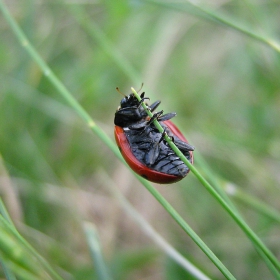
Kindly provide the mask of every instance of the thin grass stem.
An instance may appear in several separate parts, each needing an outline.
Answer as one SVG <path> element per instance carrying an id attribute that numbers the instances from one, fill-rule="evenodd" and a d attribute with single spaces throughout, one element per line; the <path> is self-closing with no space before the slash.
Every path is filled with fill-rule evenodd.
<path id="1" fill-rule="evenodd" d="M 238 201 L 239 195 L 241 201 L 248 206 L 250 206 L 259 212 L 267 216 L 272 219 L 279 221 L 280 214 L 273 209 L 264 204 L 259 202 L 243 192 L 239 191 L 236 186 L 231 183 L 221 183 L 221 180 L 218 181 L 218 175 L 214 176 L 214 173 L 209 167 L 201 156 L 199 152 L 196 152 L 196 163 L 201 167 L 207 178 L 208 178 L 212 185 L 223 198 L 235 212 L 238 215 L 242 218 L 242 216 L 237 209 L 229 197 L 230 195 Z M 275 267 L 263 252 L 254 244 L 257 251 L 261 256 L 264 260 L 267 266 L 276 279 L 280 279 L 280 276 L 278 271 Z"/>
<path id="2" fill-rule="evenodd" d="M 124 161 L 115 145 L 112 141 L 95 123 L 88 114 L 76 100 L 72 96 L 66 88 L 51 70 L 27 39 L 25 35 L 10 14 L 3 1 L 0 0 L 0 8 L 11 27 L 16 36 L 20 40 L 21 44 L 27 51 L 30 55 L 37 63 L 42 70 L 45 75 L 49 80 L 56 88 L 60 94 L 64 97 L 67 102 L 88 125 L 92 130 L 114 153 L 123 163 Z M 209 258 L 213 262 L 226 278 L 231 280 L 236 279 L 223 264 L 208 247 L 198 236 L 167 201 L 163 198 L 160 194 L 149 182 L 138 176 L 137 177 L 142 183 L 150 192 L 161 204 L 166 210 L 193 240 Z"/>
<path id="3" fill-rule="evenodd" d="M 253 243 L 257 248 L 261 250 L 278 270 L 280 271 L 280 264 L 277 258 L 273 254 L 265 245 L 249 226 L 241 217 L 239 214 L 234 211 L 231 207 L 222 197 L 211 185 L 200 173 L 186 158 L 169 137 L 165 134 L 165 139 L 168 143 L 171 148 L 186 165 L 192 172 L 206 189 L 220 204 L 228 213 L 234 220 Z M 161 134 L 164 130 L 156 119 L 155 119 L 153 123 Z M 148 108 L 144 102 L 141 103 L 149 116 L 152 117 L 153 115 Z M 140 102 L 142 100 L 134 88 L 131 89 L 133 93 Z"/>
<path id="4" fill-rule="evenodd" d="M 30 250 L 30 246 L 23 239 L 10 223 L 1 215 L 0 218 L 0 253 L 2 261 L 9 266 L 9 270 L 10 269 L 17 275 L 21 277 L 21 279 L 51 279 L 62 280 L 62 278 L 52 271 L 52 269 L 47 268 L 42 261 L 42 257 L 38 257 L 38 253 L 34 253 L 34 250 Z"/>
<path id="5" fill-rule="evenodd" d="M 0 260 L 0 263 L 3 269 L 3 271 L 7 279 L 8 280 L 16 280 L 16 278 L 14 274 L 10 268 L 6 265 L 4 261 Z M 0 212 L 3 217 L 8 221 L 13 228 L 14 226 L 10 217 L 3 203 L 1 197 L 0 199 Z"/>
<path id="6" fill-rule="evenodd" d="M 142 83 L 140 75 L 122 53 L 118 51 L 114 45 L 108 39 L 106 35 L 105 35 L 94 21 L 89 21 L 89 17 L 85 16 L 86 12 L 81 5 L 69 4 L 67 6 L 71 13 L 79 24 L 87 31 L 87 33 L 97 40 L 100 46 L 106 53 L 111 59 L 113 59 L 126 76 L 130 78 L 133 83 L 138 84 Z"/>
<path id="7" fill-rule="evenodd" d="M 239 202 L 242 203 L 248 207 L 250 207 L 256 211 L 277 222 L 280 223 L 280 215 L 279 211 L 278 211 L 261 201 L 247 194 L 243 191 L 241 191 L 238 187 L 233 184 L 229 182 L 223 183 L 224 191 L 234 199 Z"/>
<path id="8" fill-rule="evenodd" d="M 116 186 L 115 183 L 110 181 L 110 178 L 107 178 L 107 182 L 106 186 L 112 194 L 119 202 L 127 214 L 131 216 L 134 221 L 138 224 L 145 234 L 155 242 L 166 254 L 183 268 L 191 274 L 198 280 L 209 280 L 211 279 L 207 276 L 193 264 L 189 261 L 181 254 L 158 233 L 141 215 L 125 197 L 121 193 Z"/>
<path id="9" fill-rule="evenodd" d="M 84 231 L 86 236 L 90 251 L 92 259 L 93 259 L 94 265 L 96 271 L 97 279 L 100 280 L 112 280 L 108 269 L 106 265 L 102 255 L 102 251 L 99 237 L 97 231 L 95 227 L 92 223 L 86 222 L 84 222 L 83 225 Z"/>
<path id="10" fill-rule="evenodd" d="M 12 242 L 18 242 L 18 248 L 22 247 L 25 252 L 25 254 L 28 254 L 34 258 L 35 257 L 38 264 L 47 271 L 48 274 L 54 279 L 58 280 L 62 280 L 62 278 L 56 273 L 42 256 L 24 239 L 17 230 L 12 222 L 12 221 L 1 199 L 0 200 L 0 209 L 2 216 L 0 216 L 0 221 L 3 231 L 6 231 L 13 236 L 13 240 L 17 240 Z M 4 248 L 0 246 L 2 249 Z"/>
<path id="11" fill-rule="evenodd" d="M 139 180 L 164 208 L 171 216 L 181 227 L 190 237 L 205 254 L 211 260 L 227 279 L 235 279 L 235 278 L 224 265 L 210 249 L 202 240 L 192 229 L 184 220 L 179 214 L 163 197 L 148 181 L 139 176 L 137 176 Z"/>
<path id="12" fill-rule="evenodd" d="M 272 48 L 278 52 L 280 52 L 280 44 L 274 39 L 262 34 L 260 34 L 252 30 L 244 24 L 242 24 L 227 16 L 221 14 L 221 12 L 212 11 L 212 10 L 205 8 L 200 5 L 196 4 L 195 1 L 186 1 L 183 3 L 176 3 L 159 1 L 149 0 L 144 0 L 145 2 L 162 6 L 168 8 L 174 9 L 183 12 L 187 12 L 193 14 L 202 18 L 208 20 L 220 23 L 220 24 L 238 31 L 254 39 L 267 45 Z"/>

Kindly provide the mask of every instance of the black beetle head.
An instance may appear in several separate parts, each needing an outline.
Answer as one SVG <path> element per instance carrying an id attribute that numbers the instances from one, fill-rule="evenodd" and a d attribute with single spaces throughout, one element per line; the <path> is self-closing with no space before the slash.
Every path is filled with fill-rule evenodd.
<path id="1" fill-rule="evenodd" d="M 127 127 L 139 121 L 147 116 L 147 115 L 144 109 L 142 108 L 141 103 L 135 96 L 133 93 L 131 93 L 123 98 L 120 103 L 120 107 L 116 110 L 115 117 L 114 121 L 115 125 L 122 127 Z M 140 99 L 144 99 L 144 95 L 145 93 L 143 92 L 140 97 L 142 98 Z"/>
<path id="2" fill-rule="evenodd" d="M 139 102 L 133 93 L 132 93 L 128 95 L 123 98 L 120 103 L 120 107 L 123 108 L 137 106 L 139 105 Z M 143 92 L 140 97 L 143 98 L 145 94 L 144 92 Z"/>

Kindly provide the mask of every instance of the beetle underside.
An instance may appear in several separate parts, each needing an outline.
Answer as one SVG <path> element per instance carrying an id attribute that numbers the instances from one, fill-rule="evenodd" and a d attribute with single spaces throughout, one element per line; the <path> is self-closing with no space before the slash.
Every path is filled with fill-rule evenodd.
<path id="1" fill-rule="evenodd" d="M 144 91 L 140 96 L 141 100 L 138 100 L 132 93 L 122 99 L 119 107 L 115 114 L 114 122 L 115 126 L 115 137 L 119 148 L 125 160 L 134 171 L 141 176 L 151 181 L 158 183 L 173 183 L 178 181 L 187 175 L 189 169 L 185 164 L 174 152 L 164 138 L 165 134 L 169 136 L 177 147 L 184 155 L 190 163 L 193 163 L 193 153 L 194 147 L 190 145 L 182 134 L 174 124 L 169 120 L 177 114 L 173 113 L 163 114 L 164 111 L 154 112 L 161 102 L 157 101 L 150 105 L 145 102 L 146 98 Z M 163 133 L 159 132 L 154 124 L 154 120 L 158 121 L 164 129 Z M 150 117 L 142 106 L 144 101 L 149 111 L 154 114 Z"/>
<path id="2" fill-rule="evenodd" d="M 162 133 L 159 132 L 153 124 L 150 125 L 141 130 L 136 130 L 124 128 L 124 132 L 130 145 L 132 152 L 137 159 L 145 165 L 154 170 L 171 175 L 182 177 L 185 177 L 189 171 L 189 169 L 184 163 L 174 152 L 169 146 L 165 140 L 162 140 Z M 182 145 L 182 148 L 178 147 L 188 160 L 191 161 L 190 147 L 188 147 L 188 144 L 182 141 L 175 135 L 170 131 L 168 127 L 163 122 L 159 122 L 166 131 L 169 136 L 173 138 L 174 143 Z"/>

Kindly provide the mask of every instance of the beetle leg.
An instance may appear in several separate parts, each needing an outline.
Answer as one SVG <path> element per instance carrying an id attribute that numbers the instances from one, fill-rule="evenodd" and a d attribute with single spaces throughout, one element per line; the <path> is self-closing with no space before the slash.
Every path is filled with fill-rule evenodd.
<path id="1" fill-rule="evenodd" d="M 174 136 L 170 130 L 169 130 L 166 132 L 164 131 L 169 137 L 172 141 L 178 148 L 180 150 L 183 152 L 194 151 L 195 147 L 181 140 L 176 137 L 176 138 L 175 140 Z"/>
<path id="2" fill-rule="evenodd" d="M 162 109 L 162 111 L 155 113 L 150 119 L 150 120 L 137 123 L 129 126 L 128 128 L 131 129 L 137 130 L 137 129 L 139 130 L 143 128 L 145 128 L 150 125 L 151 125 L 156 118 L 157 120 L 159 116 L 162 115 L 163 111 Z"/>
<path id="3" fill-rule="evenodd" d="M 168 133 L 166 133 L 166 128 L 164 128 L 164 132 L 163 130 L 160 140 L 159 138 L 159 141 L 155 142 L 147 154 L 146 153 L 145 159 L 147 164 L 150 165 L 154 164 L 158 157 L 160 152 L 160 143 L 164 140 L 164 136 Z"/>
<path id="4" fill-rule="evenodd" d="M 158 107 L 161 102 L 162 101 L 157 101 L 155 102 L 149 106 L 150 111 L 152 112 Z"/>
<path id="5" fill-rule="evenodd" d="M 164 115 L 158 117 L 157 120 L 160 121 L 165 121 L 170 119 L 176 116 L 176 113 L 174 112 L 170 113 L 168 113 Z"/>
<path id="6" fill-rule="evenodd" d="M 146 164 L 150 166 L 154 164 L 159 155 L 160 150 L 159 147 L 159 143 L 157 142 L 155 143 L 154 143 L 148 152 L 149 153 L 146 153 L 145 158 Z"/>
<path id="7" fill-rule="evenodd" d="M 165 135 L 167 135 L 166 131 L 166 127 L 165 127 L 163 132 L 162 133 L 161 137 L 158 143 L 159 143 L 164 140 Z"/>
<path id="8" fill-rule="evenodd" d="M 141 129 L 148 126 L 152 124 L 154 120 L 159 118 L 160 114 L 161 116 L 163 112 L 163 110 L 161 111 L 156 113 L 149 119 L 151 120 L 145 121 L 131 125 L 127 128 L 132 129 L 138 130 L 136 129 Z"/>
<path id="9" fill-rule="evenodd" d="M 165 121 L 170 119 L 176 116 L 176 113 L 175 112 L 166 114 L 165 115 L 161 115 L 163 114 L 163 110 L 159 111 L 161 112 L 154 113 L 152 117 L 149 121 L 148 124 L 151 124 L 156 118 L 159 121 Z"/>
<path id="10" fill-rule="evenodd" d="M 128 126 L 129 129 L 134 130 L 140 130 L 144 128 L 148 125 L 148 121 L 144 121 L 142 122 L 141 122 Z"/>
<path id="11" fill-rule="evenodd" d="M 159 118 L 163 113 L 163 110 L 159 111 L 161 112 L 154 113 L 150 120 L 149 119 L 148 124 L 149 126 L 152 122 L 153 123 L 154 120 Z"/>
<path id="12" fill-rule="evenodd" d="M 181 139 L 175 139 L 177 140 L 173 139 L 175 140 L 173 141 L 176 146 L 177 146 L 179 150 L 184 151 L 194 151 L 195 148 L 193 148 L 195 147 L 185 142 L 180 140 Z"/>
<path id="13" fill-rule="evenodd" d="M 138 103 L 138 108 L 139 108 L 145 99 L 150 100 L 150 98 L 146 97 L 145 97 L 141 98 L 141 99 Z"/>

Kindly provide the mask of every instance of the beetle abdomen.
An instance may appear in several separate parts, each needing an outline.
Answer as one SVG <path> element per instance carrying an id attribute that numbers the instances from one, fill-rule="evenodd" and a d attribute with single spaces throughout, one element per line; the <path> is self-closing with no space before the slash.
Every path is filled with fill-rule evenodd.
<path id="1" fill-rule="evenodd" d="M 130 145 L 132 152 L 137 159 L 145 165 L 154 170 L 160 172 L 176 176 L 185 177 L 189 171 L 188 167 L 184 163 L 174 152 L 165 141 L 160 141 L 162 134 L 152 125 L 141 131 L 125 129 L 124 132 Z M 189 151 L 182 151 L 188 160 L 191 161 L 191 155 Z M 180 140 L 176 135 L 172 134 L 172 136 L 175 142 L 178 138 Z M 146 156 L 151 154 L 149 153 L 157 153 L 156 155 Z M 161 124 L 165 129 L 166 125 L 161 122 Z"/>

